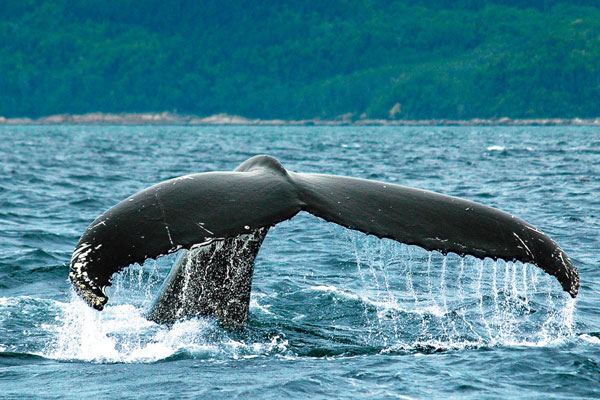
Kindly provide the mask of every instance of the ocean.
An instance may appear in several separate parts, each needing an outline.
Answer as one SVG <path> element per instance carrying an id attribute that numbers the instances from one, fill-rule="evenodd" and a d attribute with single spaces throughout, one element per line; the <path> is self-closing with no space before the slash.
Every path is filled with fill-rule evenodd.
<path id="1" fill-rule="evenodd" d="M 226 126 L 200 127 L 155 126 L 0 126 L 0 399 L 128 398 L 337 398 L 401 399 L 456 398 L 600 398 L 600 127 L 296 127 Z M 193 318 L 163 327 L 144 318 L 178 254 L 131 266 L 115 277 L 106 310 L 95 312 L 74 295 L 67 278 L 70 256 L 81 234 L 96 217 L 131 194 L 160 181 L 190 173 L 232 169 L 255 154 L 269 154 L 279 159 L 288 170 L 353 176 L 436 191 L 493 206 L 528 221 L 558 242 L 579 270 L 582 288 L 574 301 L 557 282 L 534 265 L 441 254 L 352 231 L 304 213 L 271 228 L 256 260 L 249 319 L 242 329 L 230 329 L 209 318 Z"/>

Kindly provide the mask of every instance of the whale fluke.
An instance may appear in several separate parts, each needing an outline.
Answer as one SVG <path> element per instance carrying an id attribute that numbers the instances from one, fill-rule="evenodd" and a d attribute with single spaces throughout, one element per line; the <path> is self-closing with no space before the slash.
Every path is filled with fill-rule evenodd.
<path id="1" fill-rule="evenodd" d="M 243 285 L 242 290 L 231 289 L 246 305 L 230 313 L 233 323 L 242 321 L 246 318 L 253 262 L 268 228 L 303 211 L 351 229 L 440 252 L 532 263 L 557 278 L 565 291 L 575 298 L 579 287 L 578 273 L 568 256 L 554 241 L 527 222 L 499 210 L 467 200 L 423 190 L 393 184 L 339 176 L 288 172 L 274 157 L 261 155 L 247 160 L 232 172 L 211 172 L 183 176 L 154 185 L 122 201 L 97 218 L 81 237 L 72 256 L 69 276 L 77 293 L 96 309 L 102 310 L 108 299 L 104 289 L 111 284 L 111 276 L 129 265 L 182 249 L 214 247 L 220 241 L 221 257 L 203 257 L 197 252 L 187 258 L 204 265 L 204 273 L 211 264 L 223 264 L 229 255 L 250 259 L 250 266 L 243 262 L 246 278 L 225 282 L 214 277 L 204 281 L 202 293 L 213 293 L 211 298 L 218 298 L 207 285 Z M 156 321 L 167 322 L 179 317 L 177 313 L 164 311 L 177 302 L 173 299 L 183 278 L 180 267 L 174 269 L 151 315 Z M 202 295 L 195 306 L 188 305 L 184 315 L 218 315 L 224 313 L 228 299 L 214 300 L 221 303 L 213 308 Z M 234 240 L 241 235 L 251 239 L 252 249 L 240 256 Z"/>

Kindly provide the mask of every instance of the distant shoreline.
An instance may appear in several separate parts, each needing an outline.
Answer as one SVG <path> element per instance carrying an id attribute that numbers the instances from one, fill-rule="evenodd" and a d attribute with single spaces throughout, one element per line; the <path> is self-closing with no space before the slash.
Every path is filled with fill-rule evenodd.
<path id="1" fill-rule="evenodd" d="M 239 116 L 224 114 L 218 114 L 206 117 L 201 117 L 193 115 L 183 115 L 166 112 L 159 113 L 117 113 L 60 114 L 37 118 L 10 118 L 0 117 L 0 125 L 172 125 L 205 126 L 221 125 L 238 126 L 244 125 L 255 126 L 600 126 L 600 117 L 592 119 L 564 118 L 510 119 L 512 118 L 458 120 L 444 119 L 410 120 L 362 119 L 355 120 L 344 116 L 330 120 L 325 120 L 317 118 L 302 120 L 292 120 L 274 119 L 270 120 L 256 119 L 250 119 Z"/>

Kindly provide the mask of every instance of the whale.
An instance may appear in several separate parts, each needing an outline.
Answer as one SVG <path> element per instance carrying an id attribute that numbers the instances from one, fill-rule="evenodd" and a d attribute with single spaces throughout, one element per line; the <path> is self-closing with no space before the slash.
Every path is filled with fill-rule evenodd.
<path id="1" fill-rule="evenodd" d="M 255 258 L 270 227 L 303 211 L 346 228 L 416 246 L 431 251 L 533 264 L 557 279 L 564 291 L 575 297 L 579 288 L 579 274 L 571 260 L 556 242 L 529 223 L 501 210 L 472 201 L 426 190 L 359 178 L 287 171 L 275 157 L 259 155 L 246 160 L 233 171 L 206 172 L 182 176 L 153 185 L 121 201 L 93 221 L 78 241 L 70 261 L 69 278 L 76 293 L 90 306 L 101 312 L 108 301 L 106 290 L 112 283 L 113 276 L 132 264 L 181 251 L 148 315 L 149 320 L 168 325 L 181 319 L 199 316 L 216 317 L 224 326 L 239 326 L 247 321 Z"/>

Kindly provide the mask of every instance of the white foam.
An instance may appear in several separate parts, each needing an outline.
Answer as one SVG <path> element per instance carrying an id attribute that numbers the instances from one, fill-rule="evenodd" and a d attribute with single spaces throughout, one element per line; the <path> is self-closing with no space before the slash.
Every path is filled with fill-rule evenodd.
<path id="1" fill-rule="evenodd" d="M 332 285 L 319 285 L 315 286 L 311 286 L 303 291 L 313 291 L 329 293 L 335 294 L 348 299 L 356 300 L 361 299 L 361 297 L 349 291 L 345 290 L 341 290 L 336 287 Z"/>
<path id="2" fill-rule="evenodd" d="M 263 306 L 264 305 L 259 304 L 256 298 L 251 297 L 249 306 L 251 310 L 258 310 L 265 314 L 270 315 L 275 315 L 270 311 L 267 309 L 271 306 L 267 305 Z"/>
<path id="3" fill-rule="evenodd" d="M 600 338 L 596 337 L 597 336 L 592 336 L 588 334 L 582 334 L 578 337 L 580 338 L 587 342 L 594 344 L 600 344 Z"/>
<path id="4" fill-rule="evenodd" d="M 108 306 L 101 314 L 89 307 L 74 294 L 68 303 L 62 303 L 62 310 L 57 318 L 57 324 L 44 326 L 55 339 L 39 355 L 49 358 L 64 360 L 78 360 L 96 362 L 154 362 L 184 352 L 200 358 L 234 358 L 267 354 L 273 351 L 286 351 L 288 342 L 277 337 L 265 342 L 246 342 L 229 338 L 214 320 L 198 318 L 181 321 L 170 327 L 159 325 L 145 319 L 143 311 L 131 305 Z"/>
<path id="5" fill-rule="evenodd" d="M 488 147 L 487 146 L 487 151 L 500 151 L 500 152 L 505 150 L 505 147 L 503 146 L 497 145 L 493 145 Z"/>

